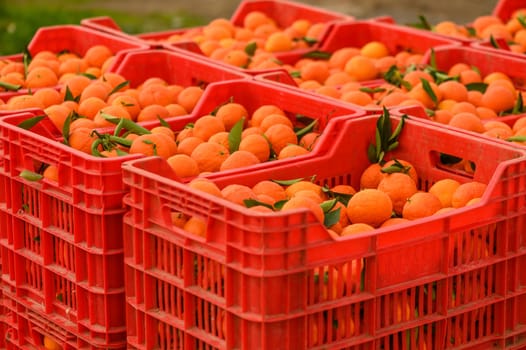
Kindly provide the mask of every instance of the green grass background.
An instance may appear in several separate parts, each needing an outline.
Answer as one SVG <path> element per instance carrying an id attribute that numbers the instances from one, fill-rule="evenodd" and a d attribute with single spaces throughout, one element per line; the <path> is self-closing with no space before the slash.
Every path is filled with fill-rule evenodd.
<path id="1" fill-rule="evenodd" d="M 112 17 L 125 32 L 132 34 L 186 27 L 205 24 L 206 20 L 197 15 L 181 12 L 143 14 L 139 13 L 129 13 L 122 11 L 110 11 L 102 9 L 98 9 L 94 6 L 89 6 L 89 1 L 64 2 L 60 1 L 16 1 L 0 0 L 0 55 L 8 55 L 23 52 L 38 28 L 46 26 L 65 24 L 79 24 L 82 19 L 91 17 L 107 15 Z"/>

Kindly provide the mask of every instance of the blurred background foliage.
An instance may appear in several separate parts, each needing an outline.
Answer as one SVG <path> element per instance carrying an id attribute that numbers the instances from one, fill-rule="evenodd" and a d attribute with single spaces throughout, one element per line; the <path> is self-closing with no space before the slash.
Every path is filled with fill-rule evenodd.
<path id="1" fill-rule="evenodd" d="M 123 31 L 131 34 L 157 31 L 169 28 L 179 28 L 205 24 L 206 19 L 194 14 L 182 11 L 140 13 L 136 11 L 122 11 L 99 9 L 95 6 L 89 5 L 89 1 L 64 2 L 59 0 L 41 1 L 24 1 L 0 0 L 0 55 L 8 55 L 23 52 L 29 42 L 38 28 L 45 26 L 68 24 L 79 24 L 82 19 L 104 15 L 111 16 L 119 25 Z"/>
<path id="2" fill-rule="evenodd" d="M 76 0 L 72 1 L 56 0 L 0 0 L 0 55 L 7 55 L 22 52 L 39 27 L 64 24 L 79 24 L 82 19 L 100 16 L 111 16 L 124 32 L 131 34 L 154 32 L 206 24 L 214 18 L 231 16 L 242 0 L 197 0 L 185 1 L 163 0 Z M 480 15 L 490 14 L 498 1 L 492 0 L 470 1 L 389 0 L 294 0 L 294 1 L 352 15 L 358 19 L 363 19 L 387 15 L 404 24 L 417 22 L 419 16 L 424 14 L 431 24 L 446 19 L 461 23 L 467 23 Z"/>

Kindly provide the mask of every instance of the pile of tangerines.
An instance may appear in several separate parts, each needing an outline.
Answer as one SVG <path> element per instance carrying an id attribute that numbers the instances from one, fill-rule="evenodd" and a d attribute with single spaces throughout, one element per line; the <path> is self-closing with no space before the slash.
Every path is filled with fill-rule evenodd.
<path id="1" fill-rule="evenodd" d="M 344 235 L 430 215 L 464 205 L 482 195 L 485 185 L 477 183 L 460 184 L 450 181 L 426 192 L 417 189 L 418 180 L 415 169 L 409 164 L 392 173 L 385 172 L 383 161 L 379 160 L 364 172 L 359 190 L 345 185 L 327 188 L 305 180 L 286 186 L 266 181 L 253 188 L 235 185 L 219 190 L 214 184 L 199 175 L 250 166 L 264 162 L 308 154 L 321 136 L 314 119 L 309 123 L 294 124 L 286 111 L 275 105 L 260 105 L 249 114 L 249 108 L 230 99 L 208 114 L 197 117 L 180 130 L 173 130 L 165 119 L 190 114 L 204 91 L 200 86 L 186 87 L 168 83 L 160 77 L 153 77 L 136 87 L 130 87 L 124 76 L 107 71 L 113 56 L 108 48 L 98 45 L 87 51 L 83 58 L 71 53 L 53 54 L 45 51 L 36 55 L 27 68 L 29 72 L 41 72 L 35 75 L 19 72 L 26 67 L 21 62 L 4 62 L 2 73 L 26 78 L 18 81 L 18 85 L 37 90 L 10 98 L 1 108 L 12 111 L 30 108 L 42 109 L 57 128 L 63 131 L 64 143 L 80 151 L 97 156 L 112 157 L 128 154 L 156 155 L 165 159 L 180 179 L 193 179 L 188 185 L 199 190 L 204 183 L 206 191 L 243 205 L 249 200 L 251 209 L 262 211 L 288 210 L 309 207 L 331 232 Z M 416 69 L 415 55 L 390 56 L 385 45 L 379 42 L 371 42 L 360 49 L 348 48 L 335 52 L 329 60 L 304 59 L 297 64 L 301 73 L 297 78 L 309 76 L 305 83 L 325 83 L 336 76 L 334 86 L 325 85 L 344 96 L 356 96 L 345 100 L 369 107 L 375 100 L 383 107 L 420 104 L 432 112 L 435 120 L 483 133 L 483 119 L 491 119 L 515 106 L 517 97 L 522 95 L 509 78 L 497 72 L 481 77 L 477 70 L 464 64 L 456 65 L 445 75 L 431 69 Z M 380 71 L 388 81 L 370 90 L 362 88 L 358 80 L 376 78 Z M 58 178 L 57 168 L 50 164 L 44 171 L 44 177 L 54 180 Z M 350 67 L 358 67 L 357 72 L 365 73 L 371 66 L 371 76 L 352 77 Z M 149 130 L 141 126 L 142 121 L 160 120 L 160 125 Z M 177 222 L 192 226 L 198 219 L 179 216 Z M 487 84 L 484 92 L 466 88 L 471 83 Z M 383 60 L 394 64 L 384 72 L 376 65 Z M 379 182 L 371 184 L 367 179 L 372 173 Z M 203 234 L 202 230 L 186 227 L 191 232 Z M 407 161 L 398 159 L 397 166 Z M 456 200 L 443 200 L 446 195 Z"/>
<path id="2" fill-rule="evenodd" d="M 417 170 L 409 161 L 402 159 L 384 160 L 384 155 L 398 147 L 398 138 L 403 128 L 403 120 L 393 132 L 390 129 L 389 114 L 385 109 L 377 126 L 377 134 L 386 136 L 379 139 L 390 141 L 386 144 L 377 144 L 373 148 L 378 156 L 370 156 L 371 163 L 360 176 L 360 188 L 356 189 L 347 183 L 333 186 L 323 186 L 314 182 L 315 178 L 284 181 L 262 180 L 251 186 L 233 183 L 220 189 L 211 179 L 204 177 L 195 177 L 187 184 L 193 189 L 198 190 L 262 213 L 281 212 L 306 208 L 313 212 L 314 216 L 326 227 L 331 234 L 345 236 L 353 233 L 371 231 L 375 229 L 443 213 L 479 202 L 488 185 L 477 181 L 460 182 L 449 177 L 436 182 L 427 190 L 419 188 L 419 180 Z M 201 218 L 194 216 L 189 217 L 180 212 L 173 212 L 172 218 L 175 225 L 197 235 L 206 236 L 206 222 Z M 389 130 L 383 130 L 382 125 L 389 125 Z"/>
<path id="3" fill-rule="evenodd" d="M 161 121 L 159 125 L 150 129 L 145 128 L 130 118 L 128 113 L 125 117 L 115 111 L 119 109 L 125 112 L 127 108 L 132 108 L 131 95 L 118 95 L 123 98 L 128 96 L 126 108 L 113 104 L 99 110 L 93 119 L 84 116 L 73 120 L 67 112 L 61 115 L 64 119 L 51 118 L 55 125 L 63 130 L 64 142 L 71 147 L 88 154 L 103 157 L 114 157 L 130 154 L 140 154 L 146 156 L 159 156 L 165 159 L 180 179 L 194 177 L 203 174 L 249 166 L 269 161 L 299 156 L 309 153 L 322 135 L 317 126 L 317 119 L 311 119 L 305 116 L 301 118 L 290 118 L 281 107 L 271 104 L 263 104 L 250 113 L 242 104 L 230 101 L 220 105 L 212 112 L 195 118 L 180 130 L 173 130 L 157 111 L 151 118 Z M 49 165 L 44 173 L 45 177 L 57 180 L 56 166 Z M 149 106 L 163 107 L 153 103 L 138 112 L 137 120 L 148 120 L 139 118 Z M 33 118 L 37 123 L 42 117 L 38 116 Z M 102 122 L 94 124 L 98 117 Z M 30 128 L 34 124 L 30 121 Z"/>
<path id="4" fill-rule="evenodd" d="M 368 168 L 361 176 L 362 187 L 358 190 L 346 184 L 325 187 L 309 180 L 298 180 L 290 184 L 284 184 L 279 181 L 263 180 L 252 186 L 233 184 L 220 188 L 210 179 L 200 177 L 188 182 L 190 187 L 263 213 L 282 212 L 304 208 L 311 210 L 320 223 L 324 224 L 333 236 L 343 236 L 409 222 L 409 221 L 435 215 L 476 203 L 481 199 L 487 185 L 476 181 L 461 183 L 452 179 L 442 179 L 433 184 L 427 191 L 419 190 L 416 171 L 412 168 L 407 172 L 385 173 L 381 171 L 390 165 L 388 163 L 383 167 L 376 163 Z M 174 212 L 172 218 L 174 224 L 196 235 L 206 236 L 206 221 L 195 216 L 189 217 L 179 212 Z M 408 165 L 408 161 L 397 160 Z"/>
<path id="5" fill-rule="evenodd" d="M 189 114 L 203 93 L 202 86 L 183 86 L 176 84 L 170 84 L 160 77 L 149 78 L 137 87 L 131 87 L 124 76 L 108 70 L 114 58 L 109 48 L 103 45 L 96 45 L 87 50 L 83 57 L 73 53 L 53 53 L 49 51 L 42 51 L 36 54 L 27 66 L 22 62 L 5 60 L 0 62 L 0 80 L 4 89 L 17 90 L 21 88 L 29 89 L 27 93 L 13 96 L 5 102 L 0 99 L 0 111 L 15 111 L 27 109 L 41 109 L 54 122 L 58 129 L 62 129 L 67 118 L 72 118 L 70 126 L 72 131 L 78 126 L 97 128 L 113 125 L 101 116 L 106 114 L 139 122 Z"/>
<path id="6" fill-rule="evenodd" d="M 461 62 L 456 63 L 444 72 L 431 65 L 418 63 L 422 56 L 403 51 L 392 55 L 384 43 L 373 41 L 361 47 L 348 47 L 337 50 L 327 59 L 304 58 L 291 67 L 287 67 L 300 89 L 316 93 L 368 108 L 388 107 L 419 106 L 424 109 L 431 120 L 462 129 L 497 137 L 521 144 L 526 140 L 526 131 L 522 120 L 516 120 L 516 125 L 502 125 L 506 123 L 494 123 L 500 116 L 517 115 L 526 112 L 523 102 L 526 96 L 523 83 L 502 72 L 496 71 L 483 75 L 477 67 Z"/>
<path id="7" fill-rule="evenodd" d="M 315 23 L 306 19 L 299 18 L 287 26 L 280 26 L 273 18 L 261 11 L 250 11 L 243 19 L 242 25 L 236 25 L 228 19 L 220 18 L 213 20 L 205 26 L 189 30 L 182 33 L 172 35 L 162 40 L 169 43 L 175 43 L 189 41 L 196 43 L 203 54 L 212 59 L 241 68 L 252 69 L 266 69 L 279 67 L 280 63 L 275 57 L 274 53 L 283 52 L 307 48 L 318 42 L 328 27 L 327 23 L 319 22 Z"/>
<path id="8" fill-rule="evenodd" d="M 449 36 L 466 39 L 483 39 L 487 40 L 496 39 L 503 39 L 507 44 L 510 51 L 520 53 L 526 53 L 526 28 L 525 21 L 526 9 L 518 9 L 512 13 L 509 19 L 505 21 L 494 15 L 485 15 L 475 18 L 472 23 L 465 25 L 456 23 L 448 20 L 440 22 L 432 26 L 426 24 L 424 27 L 436 33 Z"/>

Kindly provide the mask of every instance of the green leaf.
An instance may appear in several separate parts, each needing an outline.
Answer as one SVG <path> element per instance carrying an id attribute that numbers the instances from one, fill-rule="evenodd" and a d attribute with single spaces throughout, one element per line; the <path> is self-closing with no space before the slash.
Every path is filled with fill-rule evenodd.
<path id="1" fill-rule="evenodd" d="M 389 83 L 398 87 L 402 86 L 403 76 L 399 69 L 396 65 L 392 65 L 383 75 L 384 80 L 385 80 Z"/>
<path id="2" fill-rule="evenodd" d="M 102 138 L 97 138 L 91 145 L 91 154 L 94 156 L 99 157 L 103 157 L 99 150 L 99 146 L 104 144 Z"/>
<path id="3" fill-rule="evenodd" d="M 322 191 L 329 197 L 327 198 L 332 198 L 340 202 L 346 206 L 347 206 L 348 202 L 352 197 L 352 195 L 351 194 L 335 192 L 330 189 L 331 188 L 326 187 L 322 187 Z"/>
<path id="4" fill-rule="evenodd" d="M 426 30 L 432 30 L 432 28 L 428 21 L 423 15 L 419 15 L 418 18 L 418 22 L 412 23 L 407 24 L 408 26 L 419 29 Z"/>
<path id="5" fill-rule="evenodd" d="M 500 46 L 497 41 L 493 36 L 494 35 L 490 35 L 490 44 L 495 48 L 500 49 Z"/>
<path id="6" fill-rule="evenodd" d="M 161 126 L 166 127 L 171 129 L 170 124 L 164 119 L 159 116 L 157 116 L 158 119 L 161 125 Z"/>
<path id="7" fill-rule="evenodd" d="M 383 111 L 382 118 L 379 119 L 382 121 L 381 132 L 382 145 L 382 149 L 385 150 L 389 142 L 392 131 L 392 125 L 389 112 L 384 106 Z"/>
<path id="8" fill-rule="evenodd" d="M 314 44 L 318 43 L 318 39 L 314 38 L 307 37 L 303 37 L 302 40 L 310 46 L 314 45 Z"/>
<path id="9" fill-rule="evenodd" d="M 249 208 L 257 206 L 263 206 L 268 208 L 274 210 L 273 206 L 267 203 L 263 202 L 253 199 L 245 199 L 243 202 L 246 207 Z"/>
<path id="10" fill-rule="evenodd" d="M 0 81 L 0 87 L 8 91 L 16 91 L 20 90 L 23 86 L 19 84 L 13 84 L 2 81 Z"/>
<path id="11" fill-rule="evenodd" d="M 411 166 L 406 166 L 401 163 L 396 159 L 395 159 L 393 164 L 389 166 L 381 168 L 380 171 L 383 173 L 385 173 L 389 174 L 398 172 L 407 174 L 411 168 Z"/>
<path id="12" fill-rule="evenodd" d="M 64 143 L 67 145 L 69 145 L 69 141 L 70 127 L 73 117 L 70 113 L 65 120 L 64 124 L 63 125 L 62 132 Z"/>
<path id="13" fill-rule="evenodd" d="M 394 132 L 392 130 L 392 125 L 389 112 L 384 106 L 382 115 L 378 119 L 376 123 L 375 138 L 375 144 L 368 147 L 367 154 L 368 158 L 371 163 L 383 163 L 383 159 L 386 153 L 398 147 L 398 138 L 403 128 L 407 116 L 402 116 L 401 120 Z"/>
<path id="14" fill-rule="evenodd" d="M 325 214 L 329 212 L 333 209 L 337 202 L 337 199 L 332 199 L 324 201 L 320 205 L 321 207 Z"/>
<path id="15" fill-rule="evenodd" d="M 28 67 L 32 59 L 31 55 L 27 46 L 26 46 L 24 51 L 23 54 L 23 59 L 24 73 L 24 77 L 27 77 L 28 71 Z"/>
<path id="16" fill-rule="evenodd" d="M 406 332 L 406 348 L 409 349 L 411 348 L 411 332 L 412 331 L 408 330 Z M 418 331 L 418 328 L 417 329 Z"/>
<path id="17" fill-rule="evenodd" d="M 290 74 L 290 76 L 294 78 L 301 78 L 301 72 L 299 71 L 292 71 L 288 73 Z"/>
<path id="18" fill-rule="evenodd" d="M 402 80 L 400 84 L 402 86 L 407 90 L 408 90 L 408 91 L 412 89 L 414 87 L 410 84 L 411 83 L 405 80 Z"/>
<path id="19" fill-rule="evenodd" d="M 434 117 L 436 113 L 436 111 L 432 109 L 426 108 L 424 109 L 427 116 L 428 115 L 430 117 Z"/>
<path id="20" fill-rule="evenodd" d="M 273 160 L 277 159 L 278 156 L 267 136 L 264 134 L 261 135 L 267 140 L 270 150 L 269 160 Z"/>
<path id="21" fill-rule="evenodd" d="M 363 262 L 363 267 L 361 271 L 360 280 L 360 291 L 364 291 L 365 290 L 366 276 L 367 260 L 364 259 Z"/>
<path id="22" fill-rule="evenodd" d="M 124 118 L 119 118 L 107 113 L 101 112 L 101 114 L 100 115 L 106 120 L 112 123 L 117 125 L 120 121 L 120 120 Z"/>
<path id="23" fill-rule="evenodd" d="M 239 149 L 239 145 L 241 141 L 241 137 L 245 120 L 244 116 L 233 126 L 228 135 L 228 138 L 229 150 L 231 154 L 233 153 Z"/>
<path id="24" fill-rule="evenodd" d="M 117 118 L 111 115 L 106 113 L 102 113 L 101 116 L 105 119 L 112 123 L 117 125 L 117 129 L 121 130 L 123 129 L 138 135 L 151 134 L 151 131 L 147 129 L 135 122 L 129 119 L 123 118 Z M 115 134 L 116 135 L 119 133 Z"/>
<path id="25" fill-rule="evenodd" d="M 133 140 L 127 139 L 126 138 L 112 135 L 109 135 L 109 142 L 114 145 L 115 144 L 123 146 L 127 148 L 131 147 L 131 145 L 133 142 Z"/>
<path id="26" fill-rule="evenodd" d="M 405 124 L 405 120 L 407 119 L 407 115 L 403 114 L 405 115 L 402 115 L 401 119 L 397 126 L 391 135 L 388 140 L 388 142 L 396 142 L 396 141 L 401 133 L 402 130 Z"/>
<path id="27" fill-rule="evenodd" d="M 407 68 L 406 66 L 405 73 L 406 74 L 413 71 L 419 70 L 419 66 L 414 63 L 411 63 Z"/>
<path id="28" fill-rule="evenodd" d="M 254 56 L 255 52 L 257 48 L 257 43 L 255 42 L 250 42 L 245 46 L 244 50 L 247 55 L 251 57 Z"/>
<path id="29" fill-rule="evenodd" d="M 79 75 L 82 75 L 89 78 L 91 80 L 96 80 L 97 78 L 98 77 L 94 75 L 89 73 L 82 73 Z"/>
<path id="30" fill-rule="evenodd" d="M 512 136 L 506 139 L 506 141 L 513 142 L 526 142 L 526 135 L 515 135 L 517 136 Z"/>
<path id="31" fill-rule="evenodd" d="M 274 206 L 275 210 L 281 210 L 283 206 L 288 200 L 289 199 L 283 199 L 285 200 L 281 200 L 274 203 Z"/>
<path id="32" fill-rule="evenodd" d="M 436 57 L 436 56 L 435 52 L 433 48 L 431 48 L 430 55 L 430 67 L 431 65 L 432 69 L 437 70 Z"/>
<path id="33" fill-rule="evenodd" d="M 295 132 L 298 139 L 300 139 L 306 134 L 312 131 L 313 131 L 314 127 L 317 125 L 318 121 L 317 119 L 314 119 L 306 126 L 299 130 Z"/>
<path id="34" fill-rule="evenodd" d="M 436 71 L 434 75 L 435 81 L 436 84 L 439 85 L 444 82 L 453 80 L 458 81 L 459 81 L 459 76 L 450 76 L 446 73 Z"/>
<path id="35" fill-rule="evenodd" d="M 27 203 L 25 203 L 21 205 L 21 209 L 25 212 L 29 212 L 30 207 L 29 206 Z"/>
<path id="36" fill-rule="evenodd" d="M 484 93 L 486 90 L 488 86 L 488 84 L 487 83 L 479 82 L 476 82 L 467 84 L 466 83 L 466 87 L 468 91 L 478 91 L 482 93 Z"/>
<path id="37" fill-rule="evenodd" d="M 379 87 L 373 88 L 367 87 L 363 87 L 359 89 L 359 90 L 363 92 L 373 94 L 371 93 L 385 92 L 387 89 Z"/>
<path id="38" fill-rule="evenodd" d="M 128 155 L 128 153 L 118 148 L 115 148 L 116 152 L 118 156 L 124 156 Z"/>
<path id="39" fill-rule="evenodd" d="M 324 226 L 328 228 L 338 223 L 340 219 L 340 215 L 341 207 L 336 209 L 328 212 L 324 212 Z"/>
<path id="40" fill-rule="evenodd" d="M 465 26 L 466 29 L 468 33 L 469 38 L 470 37 L 476 37 L 477 35 L 475 28 L 474 28 L 470 26 Z"/>
<path id="41" fill-rule="evenodd" d="M 329 52 L 321 51 L 318 50 L 314 51 L 308 52 L 302 55 L 303 58 L 308 58 L 315 59 L 326 60 L 330 59 L 332 54 Z"/>
<path id="42" fill-rule="evenodd" d="M 524 107 L 522 95 L 520 92 L 518 95 L 518 97 L 512 111 L 512 114 L 519 114 L 524 112 Z"/>
<path id="43" fill-rule="evenodd" d="M 377 159 L 376 148 L 374 144 L 369 144 L 367 151 L 367 153 L 368 159 L 370 163 L 376 163 L 377 161 Z"/>
<path id="44" fill-rule="evenodd" d="M 65 97 L 64 96 L 64 101 L 71 101 L 78 102 L 80 99 L 80 95 L 78 96 L 74 96 L 69 88 L 69 86 L 66 86 Z"/>
<path id="45" fill-rule="evenodd" d="M 375 162 L 380 162 L 381 160 L 380 156 L 382 148 L 382 143 L 381 132 L 379 128 L 377 126 L 375 133 L 376 150 L 375 155 Z"/>
<path id="46" fill-rule="evenodd" d="M 22 178 L 28 181 L 38 181 L 42 179 L 43 179 L 43 175 L 40 174 L 32 171 L 26 170 L 22 170 L 19 175 Z"/>
<path id="47" fill-rule="evenodd" d="M 271 180 L 274 182 L 280 185 L 285 186 L 289 186 L 296 183 L 304 180 L 304 178 L 295 178 L 297 179 L 283 180 Z"/>
<path id="48" fill-rule="evenodd" d="M 392 151 L 398 147 L 399 146 L 399 142 L 397 141 L 393 141 L 395 142 L 390 143 L 387 149 L 388 152 Z"/>
<path id="49" fill-rule="evenodd" d="M 522 15 L 520 15 L 516 17 L 518 21 L 523 28 L 526 28 L 526 21 L 524 16 Z"/>
<path id="50" fill-rule="evenodd" d="M 17 126 L 23 129 L 28 130 L 30 129 L 47 116 L 43 115 L 39 115 L 41 116 L 37 116 L 30 118 L 26 119 L 18 124 Z"/>
<path id="51" fill-rule="evenodd" d="M 108 95 L 109 96 L 110 96 L 114 93 L 117 92 L 123 88 L 129 85 L 131 83 L 128 81 L 124 81 L 113 88 Z"/>
<path id="52" fill-rule="evenodd" d="M 418 17 L 420 25 L 421 24 L 421 29 L 431 30 L 432 28 L 431 24 L 429 22 L 425 16 L 423 15 L 419 15 Z"/>
<path id="53" fill-rule="evenodd" d="M 423 86 L 424 90 L 431 99 L 436 106 L 438 103 L 438 99 L 432 88 L 430 84 L 426 79 L 422 78 L 420 78 L 421 82 Z"/>

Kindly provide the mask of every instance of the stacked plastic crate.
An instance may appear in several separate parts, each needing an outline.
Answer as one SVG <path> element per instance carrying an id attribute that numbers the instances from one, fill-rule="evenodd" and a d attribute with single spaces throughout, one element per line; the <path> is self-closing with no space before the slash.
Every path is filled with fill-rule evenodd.
<path id="1" fill-rule="evenodd" d="M 10 345 L 16 347 L 41 346 L 44 340 L 51 338 L 63 348 L 125 348 L 126 344 L 123 263 L 122 218 L 125 211 L 122 204 L 122 198 L 126 191 L 122 181 L 121 163 L 126 159 L 102 159 L 74 150 L 63 143 L 63 133 L 47 118 L 30 130 L 7 123 L 12 117 L 21 122 L 45 114 L 36 107 L 23 110 L 5 110 L 1 135 L 1 193 L 0 198 L 1 224 L 2 290 L 5 300 L 2 340 L 6 331 Z M 35 35 L 28 48 L 31 56 L 43 51 L 58 52 L 66 51 L 82 55 L 92 46 L 99 44 L 109 47 L 115 53 L 115 61 L 111 73 L 121 74 L 133 88 L 148 79 L 156 77 L 181 86 L 198 86 L 205 90 L 210 82 L 247 79 L 244 74 L 215 66 L 209 63 L 174 52 L 150 51 L 148 46 L 79 26 L 42 27 Z M 25 170 L 38 174 L 43 165 L 56 165 L 59 172 L 57 181 L 33 181 L 20 175 Z M 6 93 L 6 104 L 11 96 L 24 95 L 25 91 Z"/>
<path id="2" fill-rule="evenodd" d="M 489 140 L 472 133 L 413 119 L 410 115 L 398 148 L 392 157 L 409 160 L 421 175 L 419 188 L 426 189 L 441 178 L 452 177 L 463 183 L 473 178 L 488 184 L 487 193 L 477 205 L 391 229 L 387 228 L 349 238 L 335 238 L 307 211 L 288 214 L 256 214 L 248 209 L 197 191 L 174 179 L 172 171 L 162 160 L 151 158 L 128 162 L 124 165 L 126 180 L 132 190 L 124 199 L 130 210 L 124 219 L 128 333 L 129 345 L 134 348 L 347 348 L 351 349 L 520 348 L 524 338 L 524 275 L 519 269 L 525 258 L 522 228 L 524 224 L 524 150 L 510 143 Z M 212 174 L 207 176 L 221 188 L 234 184 L 251 186 L 261 180 L 314 179 L 321 185 L 351 184 L 359 187 L 359 175 L 367 166 L 367 144 L 374 142 L 377 115 L 373 108 L 371 117 L 329 122 L 322 145 L 308 157 L 280 164 L 272 164 L 238 171 L 234 174 Z M 517 77 L 522 61 L 467 48 L 472 42 L 377 22 L 339 22 L 315 49 L 279 56 L 285 65 L 317 53 L 329 53 L 346 46 L 363 44 L 374 39 L 382 41 L 392 50 L 418 51 L 423 54 L 422 64 L 431 63 L 441 68 L 452 66 L 456 51 L 472 57 L 485 73 L 504 66 Z M 204 219 L 207 229 L 205 237 L 197 237 L 177 227 L 170 218 L 173 212 Z M 449 154 L 470 160 L 476 164 L 474 173 L 455 173 L 438 163 L 439 154 Z M 297 89 L 294 78 L 279 70 L 255 77 L 272 85 Z M 394 109 L 392 115 L 412 112 L 412 108 Z M 413 117 L 429 119 L 425 111 L 419 110 Z M 417 41 L 422 47 L 409 47 Z M 378 82 L 368 82 L 373 89 Z"/>

